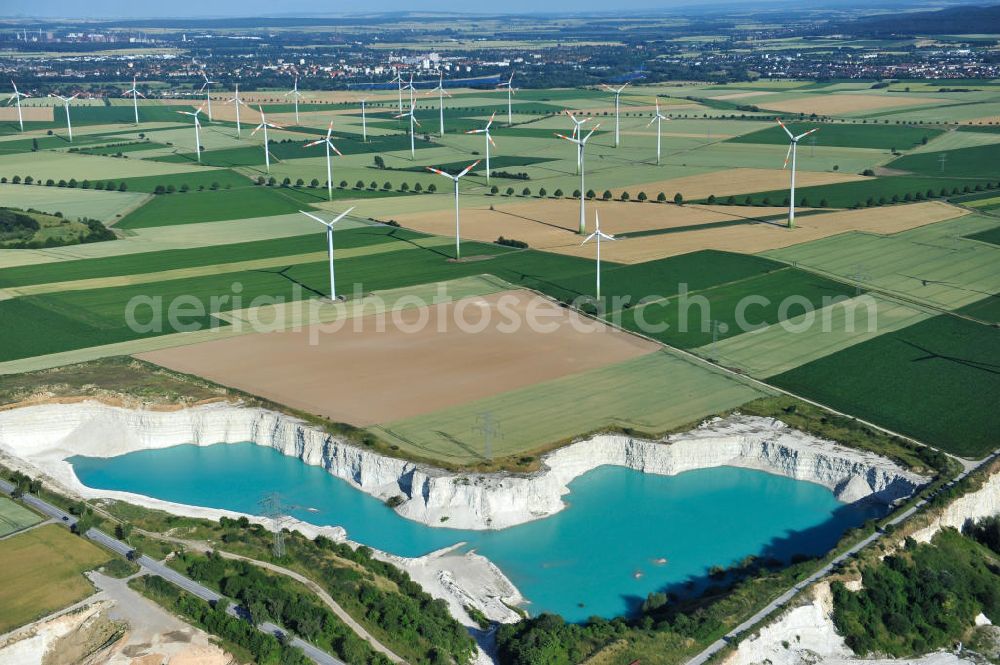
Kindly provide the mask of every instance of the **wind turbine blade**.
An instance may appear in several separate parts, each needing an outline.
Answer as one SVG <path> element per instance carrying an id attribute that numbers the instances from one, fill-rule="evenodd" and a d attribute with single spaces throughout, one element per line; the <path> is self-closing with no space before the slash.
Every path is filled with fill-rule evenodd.
<path id="1" fill-rule="evenodd" d="M 351 208 L 337 216 L 335 219 L 331 220 L 330 224 L 331 226 L 342 220 L 345 217 L 356 208 L 352 206 Z"/>
<path id="2" fill-rule="evenodd" d="M 339 156 L 343 156 L 343 154 L 337 149 L 335 145 L 328 141 L 329 144 L 331 149 Z"/>
<path id="3" fill-rule="evenodd" d="M 496 147 L 496 145 L 492 137 L 488 132 L 487 134 L 487 138 L 490 144 L 494 146 L 492 147 Z"/>
<path id="4" fill-rule="evenodd" d="M 333 222 L 327 222 L 319 217 L 311 213 L 306 211 L 300 210 L 300 214 L 301 213 L 322 224 L 328 227 L 328 228 L 332 226 Z"/>
<path id="5" fill-rule="evenodd" d="M 558 137 L 564 139 L 571 142 L 575 144 L 580 144 L 580 141 L 577 139 L 569 137 L 559 133 L 553 133 Z"/>
<path id="6" fill-rule="evenodd" d="M 486 126 L 487 130 L 493 123 L 495 118 L 496 112 L 497 111 L 494 111 L 489 120 Z"/>
<path id="7" fill-rule="evenodd" d="M 791 154 L 793 148 L 793 144 L 791 143 L 790 142 L 784 163 L 783 168 L 787 168 L 788 164 L 790 160 Z"/>
<path id="8" fill-rule="evenodd" d="M 469 173 L 471 170 L 479 164 L 481 160 L 477 160 L 471 164 L 467 167 L 455 177 L 457 179 L 462 177 Z"/>
<path id="9" fill-rule="evenodd" d="M 321 144 L 325 142 L 325 139 L 320 139 L 307 143 L 303 146 L 304 148 L 313 147 L 317 145 Z"/>
<path id="10" fill-rule="evenodd" d="M 794 135 L 788 129 L 781 120 L 780 118 L 776 118 L 777 123 L 778 123 L 789 137 L 789 138 L 794 140 Z"/>
<path id="11" fill-rule="evenodd" d="M 800 140 L 806 136 L 807 136 L 819 130 L 819 128 L 817 127 L 795 137 L 796 141 Z"/>
<path id="12" fill-rule="evenodd" d="M 585 138 L 581 139 L 583 143 L 586 143 L 589 139 L 600 126 L 599 122 L 594 128 L 592 128 Z"/>
<path id="13" fill-rule="evenodd" d="M 452 175 L 442 170 L 432 167 L 425 167 L 430 171 L 437 174 L 450 178 L 455 179 Z"/>
<path id="14" fill-rule="evenodd" d="M 597 236 L 597 232 L 595 232 L 591 234 L 591 235 L 584 239 L 584 240 L 581 244 L 582 247 L 584 245 Z"/>
<path id="15" fill-rule="evenodd" d="M 464 133 L 468 134 L 476 134 L 485 133 L 486 130 L 482 129 L 478 129 L 474 130 L 469 130 Z"/>

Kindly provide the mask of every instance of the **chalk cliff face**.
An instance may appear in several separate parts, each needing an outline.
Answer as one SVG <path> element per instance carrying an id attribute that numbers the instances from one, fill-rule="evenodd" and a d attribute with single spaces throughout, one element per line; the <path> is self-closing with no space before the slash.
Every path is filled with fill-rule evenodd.
<path id="1" fill-rule="evenodd" d="M 1000 515 L 1000 473 L 996 473 L 987 478 L 979 489 L 959 497 L 945 507 L 930 525 L 913 533 L 912 537 L 919 542 L 929 542 L 941 529 L 950 527 L 961 530 L 968 521 L 976 521 L 983 518 Z"/>
<path id="2" fill-rule="evenodd" d="M 772 419 L 744 416 L 712 420 L 693 430 L 658 441 L 639 440 L 619 435 L 596 435 L 548 454 L 540 471 L 533 474 L 457 474 L 377 454 L 334 438 L 295 418 L 271 411 L 219 403 L 172 411 L 130 410 L 91 401 L 70 404 L 44 404 L 0 411 L 0 449 L 27 462 L 84 495 L 96 496 L 102 493 L 82 487 L 65 459 L 73 455 L 109 457 L 137 450 L 161 448 L 182 444 L 210 445 L 218 443 L 255 442 L 322 468 L 381 500 L 398 495 L 406 499 L 397 509 L 402 516 L 436 527 L 447 517 L 447 527 L 474 529 L 503 528 L 551 515 L 561 510 L 569 481 L 601 465 L 618 465 L 649 473 L 671 475 L 694 469 L 726 465 L 756 469 L 824 485 L 845 502 L 869 499 L 888 503 L 908 495 L 927 480 L 873 454 L 856 451 L 804 434 Z"/>

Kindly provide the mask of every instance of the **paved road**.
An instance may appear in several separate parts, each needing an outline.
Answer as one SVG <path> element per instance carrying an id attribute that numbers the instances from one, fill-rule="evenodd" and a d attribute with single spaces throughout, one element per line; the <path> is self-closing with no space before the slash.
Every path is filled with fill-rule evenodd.
<path id="1" fill-rule="evenodd" d="M 196 582 L 148 556 L 143 555 L 135 562 L 152 574 L 158 575 L 203 600 L 214 603 L 224 597 L 215 591 Z M 346 665 L 345 663 L 305 641 L 288 633 L 280 627 L 270 622 L 263 622 L 256 627 L 261 631 L 279 637 L 290 636 L 290 644 L 301 649 L 308 657 L 319 665 Z M 74 526 L 77 520 L 74 516 L 31 494 L 24 494 L 19 498 L 23 502 L 68 527 Z M 132 549 L 129 545 L 112 537 L 92 527 L 85 534 L 87 538 L 123 556 L 127 556 Z M 246 620 L 248 616 L 246 611 L 231 601 L 226 610 L 232 616 Z M 10 495 L 16 486 L 0 478 L 0 491 Z"/>
<path id="2" fill-rule="evenodd" d="M 834 568 L 884 536 L 884 530 L 880 529 L 859 542 L 805 579 L 795 585 L 745 621 L 734 628 L 721 639 L 714 642 L 699 654 L 688 661 L 686 665 L 701 665 L 741 634 L 765 619 L 770 615 L 783 607 L 802 590 L 832 572 Z M 1000 454 L 1000 449 L 987 457 L 964 467 L 963 471 L 937 491 L 942 491 L 953 486 L 977 469 L 995 460 Z M 907 520 L 929 503 L 926 499 L 920 499 L 912 506 L 894 516 L 885 524 L 895 526 Z"/>

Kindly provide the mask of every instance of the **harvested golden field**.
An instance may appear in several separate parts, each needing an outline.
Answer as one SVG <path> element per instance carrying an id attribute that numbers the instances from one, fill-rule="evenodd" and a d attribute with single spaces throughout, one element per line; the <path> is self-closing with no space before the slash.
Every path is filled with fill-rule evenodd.
<path id="1" fill-rule="evenodd" d="M 346 320 L 334 330 L 327 324 L 298 330 L 246 335 L 139 354 L 139 358 L 178 371 L 194 374 L 270 399 L 288 406 L 358 426 L 405 419 L 645 355 L 659 349 L 658 345 L 577 315 L 528 291 L 517 290 L 464 298 L 452 303 L 410 307 Z"/>
<path id="2" fill-rule="evenodd" d="M 533 248 L 572 253 L 582 239 L 577 232 L 579 224 L 579 202 L 575 199 L 513 199 L 510 204 L 494 203 L 492 207 L 463 208 L 461 212 L 462 238 L 491 242 L 502 236 L 527 242 Z M 592 231 L 595 211 L 600 212 L 603 230 L 611 234 L 691 226 L 744 218 L 748 216 L 758 217 L 780 213 L 782 208 L 744 208 L 736 206 L 678 206 L 667 204 L 609 201 L 587 201 L 586 227 Z M 454 236 L 454 212 L 448 209 L 397 216 L 397 220 L 406 227 L 437 235 Z"/>
<path id="3" fill-rule="evenodd" d="M 881 234 L 890 234 L 968 214 L 967 211 L 938 202 L 926 202 L 909 205 L 844 211 L 796 217 L 796 228 L 790 231 L 782 221 L 761 222 L 742 225 L 709 228 L 620 240 L 602 244 L 602 258 L 620 263 L 636 263 L 706 249 L 712 249 L 743 253 L 755 253 L 789 246 L 851 231 L 862 231 Z M 594 248 L 572 245 L 548 250 L 578 256 L 593 256 Z M 760 208 L 743 208 L 744 211 L 756 211 Z"/>
<path id="4" fill-rule="evenodd" d="M 799 113 L 825 115 L 833 115 L 910 106 L 924 106 L 936 104 L 947 104 L 948 100 L 937 98 L 912 98 L 867 94 L 826 94 L 822 95 L 810 95 L 797 99 L 769 102 L 765 104 L 768 109 L 789 113 Z"/>
<path id="5" fill-rule="evenodd" d="M 22 106 L 21 113 L 24 121 L 46 121 L 50 122 L 54 120 L 54 107 L 50 106 L 41 107 L 35 106 Z M 16 106 L 0 106 L 0 122 L 17 122 L 18 118 L 18 114 Z"/>
<path id="6" fill-rule="evenodd" d="M 789 171 L 781 169 L 734 168 L 721 171 L 701 174 L 635 185 L 611 190 L 616 196 L 625 188 L 634 196 L 640 191 L 644 191 L 651 197 L 662 191 L 671 199 L 675 193 L 680 193 L 688 200 L 704 198 L 710 195 L 725 196 L 745 193 L 777 190 L 788 187 L 790 179 Z M 819 172 L 799 170 L 796 175 L 796 186 L 800 188 L 805 187 L 855 181 L 869 179 L 864 176 L 848 173 Z"/>
<path id="7" fill-rule="evenodd" d="M 49 523 L 0 542 L 0 634 L 81 600 L 92 593 L 93 589 L 82 573 L 94 569 L 110 559 L 111 555 L 86 539 L 73 535 L 64 527 Z"/>

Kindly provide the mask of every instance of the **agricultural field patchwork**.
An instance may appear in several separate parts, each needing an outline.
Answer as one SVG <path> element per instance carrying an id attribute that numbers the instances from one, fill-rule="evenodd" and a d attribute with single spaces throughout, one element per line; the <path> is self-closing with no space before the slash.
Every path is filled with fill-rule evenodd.
<path id="1" fill-rule="evenodd" d="M 63 526 L 51 523 L 0 541 L 0 568 L 4 571 L 4 584 L 0 585 L 0 631 L 6 632 L 80 600 L 93 593 L 93 587 L 81 573 L 96 568 L 110 559 L 111 555 L 85 539 L 73 535 Z"/>

